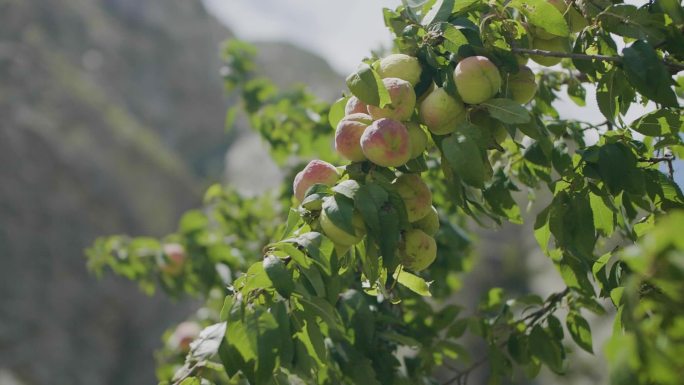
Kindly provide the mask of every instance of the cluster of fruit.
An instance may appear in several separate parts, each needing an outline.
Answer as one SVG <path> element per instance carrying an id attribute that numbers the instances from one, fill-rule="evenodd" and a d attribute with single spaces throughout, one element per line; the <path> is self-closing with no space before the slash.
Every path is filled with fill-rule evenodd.
<path id="1" fill-rule="evenodd" d="M 422 155 L 429 145 L 429 139 L 425 128 L 435 135 L 447 135 L 456 131 L 459 124 L 467 119 L 475 121 L 492 118 L 478 114 L 478 109 L 466 107 L 484 102 L 501 93 L 503 80 L 495 64 L 483 56 L 466 57 L 457 64 L 452 76 L 459 95 L 452 95 L 445 89 L 432 84 L 426 92 L 417 95 L 414 88 L 421 79 L 422 67 L 417 58 L 403 54 L 392 54 L 376 62 L 374 67 L 389 95 L 390 103 L 384 106 L 366 104 L 356 96 L 350 96 L 345 107 L 345 115 L 337 125 L 335 135 L 335 149 L 343 157 L 353 162 L 370 162 L 376 166 L 397 168 Z M 432 205 L 432 193 L 418 173 L 396 172 L 391 186 L 402 198 L 411 228 L 402 232 L 398 252 L 399 260 L 408 270 L 419 271 L 429 266 L 436 259 L 436 243 L 434 237 L 439 228 L 439 218 L 436 210 Z M 322 160 L 313 160 L 295 177 L 293 185 L 295 197 L 300 203 L 305 201 L 311 187 L 318 184 L 329 186 L 345 183 L 336 167 Z M 346 230 L 332 219 L 325 210 L 321 210 L 318 222 L 323 233 L 341 248 L 346 249 L 360 242 L 367 233 L 362 216 L 355 211 Z M 509 75 L 506 83 L 509 96 L 520 103 L 527 103 L 533 98 L 537 88 L 532 71 L 525 66 L 518 73 Z M 309 210 L 320 210 L 333 197 L 328 197 L 314 207 L 308 206 Z M 500 123 L 492 135 L 501 137 L 507 135 Z M 481 126 L 490 127 L 492 122 L 478 122 Z"/>

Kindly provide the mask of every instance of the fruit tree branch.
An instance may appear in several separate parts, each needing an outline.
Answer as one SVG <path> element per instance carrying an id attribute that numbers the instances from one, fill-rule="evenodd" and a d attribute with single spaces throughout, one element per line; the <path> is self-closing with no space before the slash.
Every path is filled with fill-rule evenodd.
<path id="1" fill-rule="evenodd" d="M 569 58 L 581 60 L 596 60 L 620 63 L 624 60 L 619 56 L 597 55 L 593 55 L 577 53 L 573 53 L 550 51 L 544 50 L 513 47 L 511 51 L 515 53 L 551 57 Z M 679 71 L 684 70 L 684 64 L 675 63 L 670 61 L 663 60 L 664 64 L 674 70 Z"/>

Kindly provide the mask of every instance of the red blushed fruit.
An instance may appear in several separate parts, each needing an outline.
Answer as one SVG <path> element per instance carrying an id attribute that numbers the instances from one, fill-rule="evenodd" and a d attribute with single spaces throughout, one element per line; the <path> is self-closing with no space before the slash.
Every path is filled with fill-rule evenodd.
<path id="1" fill-rule="evenodd" d="M 375 121 L 367 128 L 361 137 L 361 147 L 364 154 L 368 160 L 378 165 L 386 167 L 397 167 L 403 165 L 410 159 L 411 149 L 409 135 L 407 128 L 401 123 L 392 119 L 384 118 Z"/>
<path id="2" fill-rule="evenodd" d="M 409 120 L 413 113 L 416 102 L 416 97 L 414 89 L 409 82 L 398 78 L 384 78 L 383 83 L 389 94 L 391 103 L 383 108 L 377 106 L 369 105 L 367 110 L 373 119 L 389 118 L 401 121 Z"/>
<path id="3" fill-rule="evenodd" d="M 360 139 L 365 130 L 372 121 L 371 117 L 366 114 L 356 113 L 348 116 L 341 120 L 337 126 L 335 136 L 335 148 L 337 152 L 350 161 L 362 161 L 366 159 L 361 148 Z"/>
<path id="4" fill-rule="evenodd" d="M 201 331 L 200 325 L 195 322 L 186 321 L 179 324 L 170 338 L 169 342 L 172 348 L 177 349 L 184 353 L 189 351 L 191 342 L 196 339 L 199 335 Z"/>
<path id="5" fill-rule="evenodd" d="M 345 106 L 345 115 L 351 115 L 357 113 L 361 113 L 368 114 L 368 106 L 356 97 L 352 95 L 348 100 Z"/>
<path id="6" fill-rule="evenodd" d="M 336 168 L 331 164 L 327 162 L 319 160 L 312 160 L 303 170 L 296 175 L 293 184 L 293 188 L 296 199 L 301 202 L 304 198 L 308 189 L 315 184 L 324 184 L 330 186 L 334 185 L 339 178 L 339 175 Z"/>
<path id="7" fill-rule="evenodd" d="M 178 276 L 182 272 L 185 263 L 186 255 L 185 251 L 182 245 L 175 243 L 170 243 L 168 244 L 164 244 L 162 248 L 166 258 L 165 262 L 160 266 L 160 269 L 167 274 L 174 276 Z"/>

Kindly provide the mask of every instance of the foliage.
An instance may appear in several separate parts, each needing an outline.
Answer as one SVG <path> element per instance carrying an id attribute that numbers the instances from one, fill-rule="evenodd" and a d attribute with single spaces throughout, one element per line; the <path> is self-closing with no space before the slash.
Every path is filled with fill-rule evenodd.
<path id="1" fill-rule="evenodd" d="M 205 295 L 216 318 L 189 351 L 184 364 L 167 383 L 292 384 L 436 384 L 438 369 L 450 372 L 442 384 L 465 383 L 473 371 L 487 364 L 491 384 L 508 378 L 535 377 L 543 366 L 558 374 L 566 373 L 573 344 L 590 353 L 595 351 L 587 312 L 606 313 L 602 303 L 609 299 L 617 310 L 614 330 L 606 348 L 613 384 L 675 384 L 681 371 L 682 301 L 682 243 L 678 232 L 684 221 L 684 196 L 673 180 L 671 161 L 684 154 L 680 132 L 684 121 L 671 74 L 682 69 L 684 13 L 678 3 L 665 0 L 637 6 L 601 1 L 574 1 L 563 11 L 542 0 L 495 1 L 412 1 L 394 10 L 384 9 L 385 24 L 395 34 L 395 50 L 418 58 L 423 73 L 414 90 L 419 100 L 436 84 L 457 100 L 460 91 L 451 77 L 458 62 L 472 55 L 486 56 L 496 65 L 504 81 L 500 93 L 480 104 L 466 106 L 468 116 L 447 135 L 431 134 L 429 150 L 394 170 L 363 161 L 342 166 L 342 180 L 334 186 L 314 185 L 300 206 L 287 189 L 278 205 L 269 198 L 245 198 L 215 185 L 208 192 L 204 211 L 190 211 L 181 221 L 179 232 L 167 238 L 184 246 L 189 256 L 180 275 L 165 273 L 160 242 L 142 238 L 109 237 L 99 240 L 89 252 L 90 266 L 99 272 L 106 266 L 151 290 L 156 282 L 173 296 L 184 292 Z M 566 288 L 543 299 L 534 294 L 515 298 L 501 289 L 492 288 L 476 310 L 448 304 L 469 264 L 470 240 L 464 227 L 469 219 L 481 224 L 522 223 L 519 190 L 533 197 L 546 191 L 553 195 L 534 219 L 534 235 L 545 254 L 554 262 Z M 301 89 L 282 93 L 268 80 L 254 75 L 253 51 L 247 44 L 231 41 L 224 49 L 226 89 L 239 93 L 253 128 L 270 144 L 273 157 L 283 166 L 295 156 L 340 160 L 329 151 L 334 127 L 343 118 L 347 95 L 329 107 Z M 429 186 L 440 215 L 437 261 L 424 271 L 410 272 L 401 265 L 402 233 L 411 228 L 400 192 L 393 183 L 398 172 L 419 175 Z M 543 64 L 545 58 L 562 58 L 561 66 L 538 70 L 536 98 L 526 107 L 513 101 L 507 81 L 529 57 Z M 346 81 L 353 95 L 379 107 L 391 102 L 377 71 L 377 58 L 369 58 Z M 359 212 L 367 232 L 364 240 L 348 249 L 332 243 L 318 224 L 322 209 L 340 228 L 354 234 L 353 215 Z M 596 103 L 607 120 L 601 125 L 560 118 L 553 104 L 564 91 L 578 105 Z M 554 51 L 530 49 L 543 35 L 566 43 L 572 50 Z M 659 108 L 629 123 L 623 118 L 632 105 L 653 102 Z M 487 347 L 485 357 L 473 357 L 464 342 L 475 337 Z M 585 84 L 596 85 L 596 101 L 586 99 Z M 495 126 L 504 127 L 507 138 L 496 141 Z M 620 37 L 626 45 L 621 51 L 615 38 Z M 597 134 L 598 141 L 590 142 L 588 133 Z M 276 218 L 286 218 L 279 227 Z"/>

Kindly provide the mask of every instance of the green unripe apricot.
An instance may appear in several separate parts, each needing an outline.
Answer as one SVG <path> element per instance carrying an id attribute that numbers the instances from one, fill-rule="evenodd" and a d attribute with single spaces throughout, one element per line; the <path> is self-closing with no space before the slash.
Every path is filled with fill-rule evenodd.
<path id="1" fill-rule="evenodd" d="M 409 122 L 405 125 L 408 131 L 410 144 L 410 159 L 416 158 L 424 152 L 427 146 L 428 140 L 427 134 L 425 132 L 418 123 L 413 122 Z"/>
<path id="2" fill-rule="evenodd" d="M 482 136 L 484 140 L 483 144 L 484 144 L 489 148 L 495 148 L 494 143 L 501 144 L 506 138 L 508 134 L 507 131 L 501 122 L 493 118 L 484 110 L 479 110 L 471 113 L 470 118 L 471 123 L 479 127 L 482 131 Z"/>
<path id="3" fill-rule="evenodd" d="M 405 232 L 403 236 L 403 248 L 400 249 L 400 260 L 406 269 L 416 272 L 423 270 L 431 265 L 436 258 L 437 249 L 435 239 L 420 229 L 413 229 Z"/>
<path id="4" fill-rule="evenodd" d="M 535 81 L 535 75 L 529 67 L 525 66 L 521 66 L 518 73 L 510 74 L 508 78 L 508 90 L 512 99 L 521 104 L 526 104 L 534 98 L 537 90 L 537 85 Z"/>
<path id="5" fill-rule="evenodd" d="M 413 222 L 422 218 L 430 212 L 432 201 L 432 195 L 429 188 L 418 174 L 401 174 L 393 183 L 398 193 L 401 197 L 405 205 L 409 222 Z"/>
<path id="6" fill-rule="evenodd" d="M 536 49 L 554 52 L 569 52 L 570 50 L 569 42 L 567 38 L 557 37 L 549 40 L 539 39 L 534 39 L 533 44 L 533 48 Z M 537 63 L 544 66 L 552 66 L 561 62 L 562 58 L 558 57 L 552 57 L 536 55 L 530 55 L 530 58 Z"/>
<path id="7" fill-rule="evenodd" d="M 362 240 L 366 233 L 364 222 L 360 214 L 355 211 L 352 218 L 352 223 L 355 233 L 351 234 L 337 226 L 326 213 L 326 211 L 322 209 L 319 219 L 320 226 L 324 234 L 336 245 L 347 247 L 357 244 Z"/>
<path id="8" fill-rule="evenodd" d="M 422 69 L 417 58 L 403 54 L 392 54 L 380 60 L 377 73 L 383 78 L 398 78 L 407 81 L 414 87 L 419 82 L 422 70 Z"/>
<path id="9" fill-rule="evenodd" d="M 466 119 L 465 108 L 462 102 L 449 95 L 444 88 L 436 88 L 428 94 L 419 106 L 419 116 L 422 123 L 425 124 L 432 133 L 438 135 L 445 135 L 454 132 L 458 124 Z"/>
<path id="10" fill-rule="evenodd" d="M 495 96 L 500 91 L 502 80 L 498 68 L 487 58 L 483 56 L 473 56 L 461 60 L 457 65 L 454 71 L 453 77 L 459 94 L 464 102 L 470 104 L 479 104 Z"/>
<path id="11" fill-rule="evenodd" d="M 413 223 L 413 228 L 419 229 L 423 231 L 430 236 L 434 236 L 438 231 L 440 227 L 439 217 L 436 209 L 433 205 L 430 211 L 427 215 Z"/>

